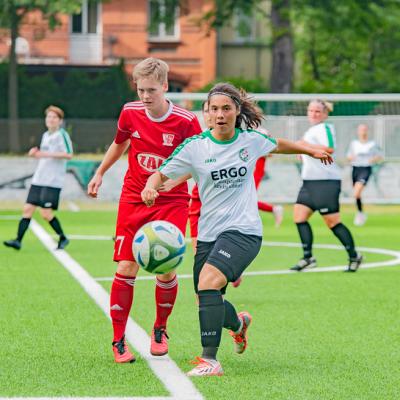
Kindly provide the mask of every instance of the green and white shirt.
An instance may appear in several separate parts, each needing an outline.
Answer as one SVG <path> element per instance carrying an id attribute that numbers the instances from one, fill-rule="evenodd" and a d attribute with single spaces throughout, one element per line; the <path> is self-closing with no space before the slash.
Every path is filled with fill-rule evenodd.
<path id="1" fill-rule="evenodd" d="M 303 180 L 341 180 L 340 170 L 335 161 L 331 164 L 324 165 L 320 160 L 306 155 L 301 155 L 303 163 L 301 176 Z M 335 149 L 336 147 L 336 136 L 333 124 L 323 123 L 319 123 L 309 128 L 304 135 L 303 140 L 308 143 L 318 145 L 323 145 Z"/>
<path id="2" fill-rule="evenodd" d="M 49 157 L 47 158 L 40 158 L 39 162 L 32 179 L 32 184 L 40 186 L 45 186 L 57 188 L 62 188 L 65 179 L 67 159 L 58 159 Z M 59 152 L 72 153 L 72 144 L 69 135 L 64 129 L 61 128 L 53 133 L 47 131 L 43 134 L 40 146 L 41 151 L 53 153 Z"/>
<path id="3" fill-rule="evenodd" d="M 253 173 L 257 159 L 269 153 L 277 147 L 276 140 L 256 130 L 246 130 L 236 129 L 234 137 L 227 141 L 217 141 L 209 130 L 185 140 L 159 168 L 160 172 L 170 178 L 174 179 L 190 173 L 198 185 L 200 198 L 202 205 L 199 223 L 199 231 L 198 240 L 207 242 L 214 241 L 220 233 L 229 230 L 236 230 L 244 234 L 262 236 L 262 226 L 257 205 L 257 197 Z"/>

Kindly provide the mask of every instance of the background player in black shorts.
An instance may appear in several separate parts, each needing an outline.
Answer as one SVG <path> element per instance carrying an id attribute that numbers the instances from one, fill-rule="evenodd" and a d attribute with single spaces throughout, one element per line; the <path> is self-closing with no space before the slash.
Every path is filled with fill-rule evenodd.
<path id="1" fill-rule="evenodd" d="M 363 212 L 362 193 L 369 179 L 372 172 L 372 166 L 382 160 L 381 151 L 376 142 L 368 139 L 368 126 L 365 124 L 360 124 L 357 130 L 358 140 L 353 140 L 350 145 L 347 155 L 348 160 L 351 162 L 352 167 L 352 177 L 354 198 L 356 199 L 357 212 L 354 219 L 354 223 L 356 226 L 360 226 L 364 225 L 367 219 L 367 215 Z"/>

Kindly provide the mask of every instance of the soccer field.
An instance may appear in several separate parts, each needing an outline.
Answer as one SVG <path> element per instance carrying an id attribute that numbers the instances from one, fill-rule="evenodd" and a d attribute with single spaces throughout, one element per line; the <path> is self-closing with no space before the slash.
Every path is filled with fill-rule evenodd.
<path id="1" fill-rule="evenodd" d="M 317 214 L 311 220 L 316 245 L 315 255 L 321 268 L 308 273 L 288 273 L 288 269 L 301 257 L 296 227 L 291 220 L 292 207 L 287 206 L 283 225 L 278 229 L 274 228 L 271 214 L 262 214 L 264 226 L 264 244 L 259 255 L 250 267 L 239 288 L 228 287 L 227 298 L 240 310 L 248 310 L 254 317 L 249 331 L 249 347 L 243 355 L 234 354 L 231 337 L 224 331 L 219 356 L 225 372 L 225 376 L 192 379 L 194 399 L 400 399 L 400 206 L 367 206 L 368 220 L 364 227 L 352 227 L 353 207 L 343 207 L 344 222 L 352 229 L 357 245 L 365 256 L 365 267 L 354 274 L 343 274 L 347 260 L 346 253 Z M 53 236 L 51 229 L 36 213 L 36 222 L 27 234 L 21 252 L 0 246 L 0 339 L 0 397 L 122 397 L 155 399 L 170 398 L 189 399 L 190 381 L 183 374 L 192 368 L 190 360 L 201 353 L 196 302 L 190 277 L 193 255 L 189 244 L 183 265 L 177 270 L 181 276 L 176 307 L 169 321 L 170 358 L 155 359 L 148 354 L 147 337 L 131 322 L 132 334 L 128 336 L 138 357 L 136 364 L 114 364 L 111 348 L 112 331 L 110 322 L 102 307 L 107 307 L 107 295 L 115 269 L 112 257 L 115 211 L 99 211 L 62 212 L 57 213 L 72 241 L 65 251 L 51 252 L 53 246 L 45 232 Z M 135 286 L 135 295 L 131 318 L 149 334 L 154 320 L 154 279 L 138 279 Z M 14 237 L 20 210 L 0 211 L 1 241 Z M 74 267 L 75 278 L 61 263 Z M 140 278 L 153 278 L 141 270 Z M 173 381 L 172 388 L 164 385 L 167 379 Z M 101 285 L 99 291 L 93 283 Z"/>

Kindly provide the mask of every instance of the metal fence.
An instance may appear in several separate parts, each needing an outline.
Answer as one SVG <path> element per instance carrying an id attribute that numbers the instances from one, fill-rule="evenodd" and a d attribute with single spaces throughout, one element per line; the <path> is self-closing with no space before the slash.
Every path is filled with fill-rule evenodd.
<path id="1" fill-rule="evenodd" d="M 370 138 L 375 140 L 382 149 L 385 160 L 390 161 L 400 161 L 400 116 L 352 116 L 344 117 L 330 117 L 329 121 L 334 124 L 337 136 L 337 156 L 338 160 L 344 159 L 350 142 L 356 138 L 357 126 L 361 123 L 368 124 L 370 132 Z M 74 145 L 75 153 L 103 153 L 113 140 L 116 128 L 116 120 L 67 119 L 64 125 L 70 134 Z M 267 116 L 263 125 L 273 136 L 287 138 L 293 140 L 300 139 L 309 126 L 306 117 L 290 116 L 283 117 Z M 39 144 L 41 136 L 45 129 L 42 119 L 21 119 L 20 123 L 21 149 L 25 152 L 31 147 Z M 5 153 L 9 152 L 8 133 L 8 121 L 0 118 L 0 152 Z M 196 113 L 202 123 L 201 112 Z"/>

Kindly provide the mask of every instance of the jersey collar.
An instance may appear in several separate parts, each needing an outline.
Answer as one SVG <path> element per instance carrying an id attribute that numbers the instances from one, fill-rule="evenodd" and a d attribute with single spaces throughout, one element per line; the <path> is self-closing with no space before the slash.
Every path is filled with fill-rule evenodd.
<path id="1" fill-rule="evenodd" d="M 162 122 L 166 120 L 170 115 L 172 113 L 173 107 L 173 102 L 168 99 L 166 99 L 169 104 L 169 107 L 166 113 L 162 116 L 158 118 L 155 118 L 150 115 L 146 109 L 145 110 L 146 115 L 151 121 L 156 122 Z"/>
<path id="2" fill-rule="evenodd" d="M 212 135 L 211 130 L 207 130 L 205 133 L 205 136 L 209 137 L 214 143 L 224 145 L 230 144 L 234 142 L 238 137 L 240 132 L 241 132 L 241 129 L 237 128 L 235 128 L 235 132 L 234 136 L 230 139 L 225 141 L 221 141 L 217 139 Z"/>

